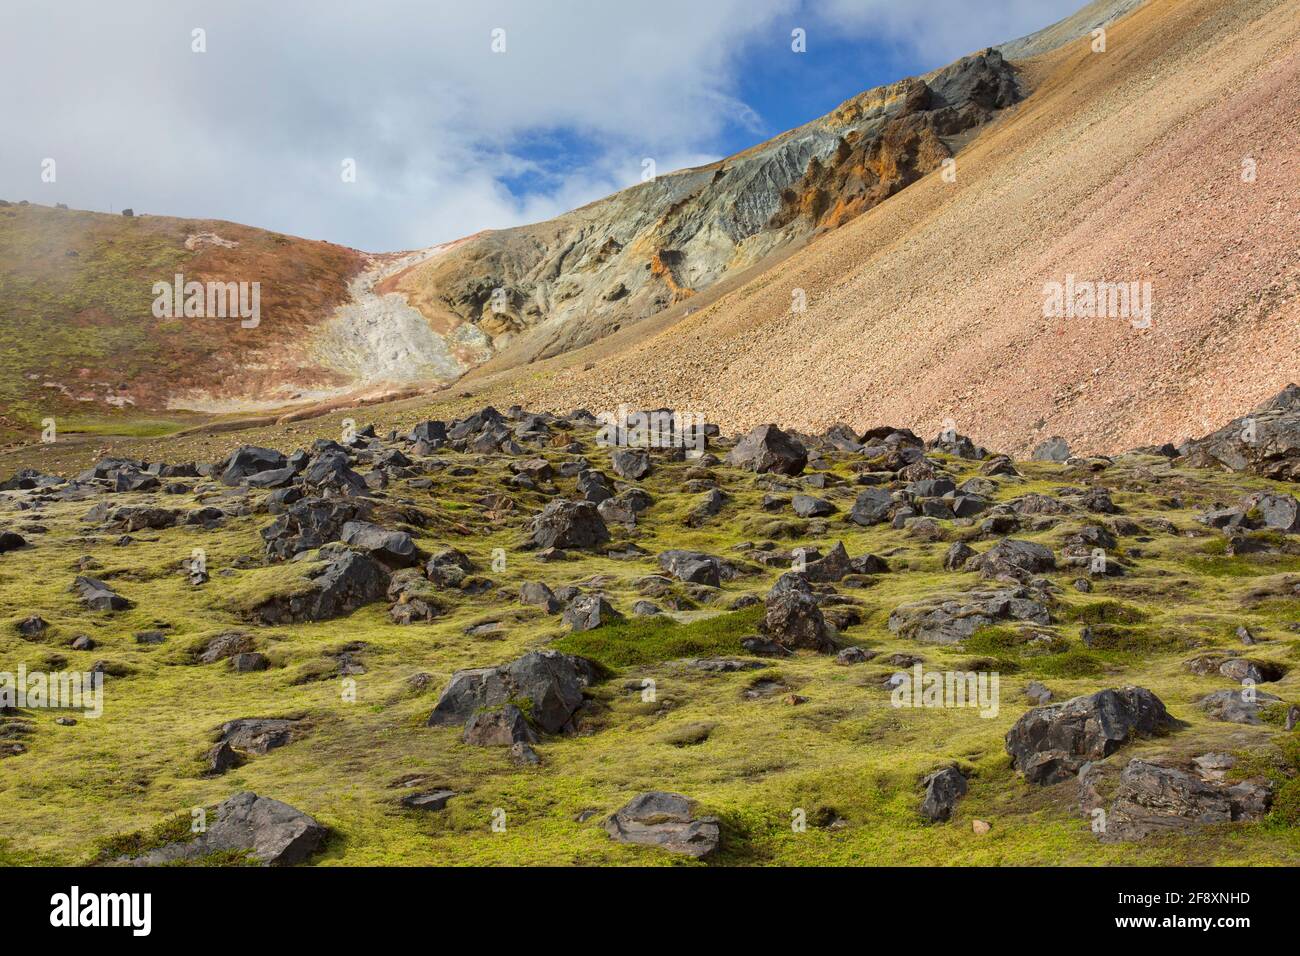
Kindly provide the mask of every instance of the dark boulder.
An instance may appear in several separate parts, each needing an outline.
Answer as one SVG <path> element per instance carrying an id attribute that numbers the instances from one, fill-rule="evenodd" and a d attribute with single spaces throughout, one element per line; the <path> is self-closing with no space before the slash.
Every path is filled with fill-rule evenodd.
<path id="1" fill-rule="evenodd" d="M 614 451 L 612 455 L 612 467 L 615 473 L 626 480 L 639 480 L 645 477 L 650 473 L 652 465 L 649 453 L 643 449 L 632 449 L 627 448 Z"/>
<path id="2" fill-rule="evenodd" d="M 139 471 L 128 471 L 123 468 L 113 480 L 113 492 L 151 492 L 160 484 L 156 477 L 147 472 Z"/>
<path id="3" fill-rule="evenodd" d="M 220 466 L 221 475 L 220 480 L 224 485 L 237 486 L 252 476 L 262 472 L 286 468 L 287 460 L 283 454 L 275 450 L 256 446 L 242 446 L 229 456 Z"/>
<path id="4" fill-rule="evenodd" d="M 16 628 L 20 636 L 27 640 L 37 640 L 48 630 L 48 623 L 38 615 L 31 615 L 17 622 Z"/>
<path id="5" fill-rule="evenodd" d="M 622 619 L 622 615 L 613 608 L 603 596 L 592 594 L 575 597 L 564 611 L 562 619 L 574 632 L 592 630 L 613 621 Z"/>
<path id="6" fill-rule="evenodd" d="M 425 567 L 425 573 L 429 580 L 440 587 L 459 588 L 474 569 L 471 561 L 467 555 L 455 548 L 445 548 L 431 555 Z"/>
<path id="7" fill-rule="evenodd" d="M 418 563 L 421 555 L 409 532 L 391 531 L 369 522 L 352 521 L 345 523 L 340 534 L 343 543 L 366 552 L 390 568 L 406 567 Z"/>
<path id="8" fill-rule="evenodd" d="M 526 582 L 520 586 L 519 595 L 520 603 L 531 606 L 540 606 L 549 614 L 557 613 L 561 608 L 561 603 L 549 586 L 541 582 Z"/>
<path id="9" fill-rule="evenodd" d="M 264 866 L 288 866 L 304 862 L 320 849 L 328 834 L 328 829 L 308 815 L 284 803 L 249 792 L 242 792 L 230 797 L 216 808 L 215 821 L 193 839 L 170 844 L 125 861 L 133 865 L 155 866 L 187 861 L 197 861 L 220 854 L 245 854 L 252 860 Z"/>
<path id="10" fill-rule="evenodd" d="M 341 448 L 329 447 L 314 457 L 302 474 L 303 484 L 319 493 L 326 492 L 346 496 L 360 496 L 366 494 L 368 489 L 364 479 L 350 467 L 350 460 L 346 451 Z"/>
<path id="11" fill-rule="evenodd" d="M 478 710 L 525 699 L 530 702 L 530 717 L 534 725 L 545 733 L 557 733 L 571 728 L 572 719 L 583 703 L 583 689 L 596 679 L 595 665 L 583 658 L 548 650 L 531 652 L 505 665 L 456 671 L 440 696 L 428 720 L 429 726 L 462 725 Z"/>
<path id="12" fill-rule="evenodd" d="M 294 467 L 288 466 L 281 468 L 262 471 L 245 478 L 244 482 L 248 487 L 258 489 L 283 489 L 293 484 L 298 472 Z"/>
<path id="13" fill-rule="evenodd" d="M 837 648 L 829 628 L 807 581 L 796 575 L 785 575 L 782 580 L 787 582 L 783 587 L 780 582 L 770 591 L 765 600 L 766 611 L 763 626 L 764 632 L 772 639 L 791 649 L 808 649 L 824 653 L 834 652 Z"/>
<path id="14" fill-rule="evenodd" d="M 129 533 L 144 530 L 159 530 L 176 526 L 183 519 L 184 513 L 175 509 L 129 506 L 114 509 L 108 516 L 108 523 L 115 528 Z M 224 516 L 219 511 L 217 516 Z"/>
<path id="15" fill-rule="evenodd" d="M 793 511 L 801 518 L 824 517 L 835 513 L 836 509 L 830 502 L 811 496 L 803 494 L 795 494 L 792 503 Z"/>
<path id="16" fill-rule="evenodd" d="M 610 540 L 609 532 L 595 505 L 588 501 L 555 500 L 549 503 L 532 521 L 530 545 L 538 549 L 593 550 Z"/>
<path id="17" fill-rule="evenodd" d="M 803 575 L 809 582 L 824 583 L 833 583 L 842 580 L 847 574 L 858 573 L 841 540 L 827 555 L 816 560 L 807 562 L 804 566 Z"/>
<path id="18" fill-rule="evenodd" d="M 445 443 L 448 437 L 446 424 L 440 421 L 426 420 L 416 425 L 412 430 L 409 436 L 409 440 L 414 443 L 423 443 L 429 450 L 433 450 Z"/>
<path id="19" fill-rule="evenodd" d="M 438 790 L 433 791 L 410 794 L 403 797 L 401 801 L 402 806 L 409 809 L 434 812 L 444 810 L 449 799 L 456 797 L 456 792 L 448 790 Z"/>
<path id="20" fill-rule="evenodd" d="M 722 559 L 699 552 L 684 550 L 672 550 L 661 553 L 658 557 L 659 567 L 668 574 L 683 582 L 718 587 L 730 568 Z"/>
<path id="21" fill-rule="evenodd" d="M 859 493 L 849 514 L 849 520 L 859 525 L 868 526 L 882 523 L 888 520 L 889 514 L 895 503 L 889 491 L 880 487 L 869 487 Z"/>
<path id="22" fill-rule="evenodd" d="M 233 748 L 228 742 L 222 741 L 213 746 L 204 756 L 205 771 L 208 776 L 217 776 L 242 765 L 246 762 L 246 758 Z"/>
<path id="23" fill-rule="evenodd" d="M 370 557 L 349 551 L 329 562 L 307 572 L 308 587 L 296 593 L 272 596 L 252 608 L 252 615 L 263 623 L 271 625 L 326 620 L 347 614 L 384 596 L 389 582 L 388 573 Z"/>
<path id="24" fill-rule="evenodd" d="M 1135 737 L 1150 737 L 1169 732 L 1177 726 L 1160 699 L 1148 689 L 1129 686 L 1118 689 L 1110 689 L 1058 703 L 1034 708 L 1024 714 L 1006 734 L 1005 745 L 1013 765 L 1030 783 L 1049 784 L 1073 777 L 1085 763 L 1107 757 Z"/>
<path id="25" fill-rule="evenodd" d="M 976 556 L 977 552 L 961 540 L 953 543 L 945 554 L 944 563 L 945 570 L 952 571 L 964 570 L 967 561 Z"/>
<path id="26" fill-rule="evenodd" d="M 131 602 L 117 593 L 102 581 L 85 576 L 76 576 L 72 589 L 87 608 L 97 611 L 114 611 L 125 610 L 132 606 Z"/>
<path id="27" fill-rule="evenodd" d="M 924 795 L 920 808 L 921 815 L 927 819 L 936 822 L 943 822 L 949 820 L 956 801 L 967 793 L 968 787 L 966 779 L 956 767 L 947 767 L 927 775 L 922 782 L 925 789 Z"/>
<path id="28" fill-rule="evenodd" d="M 613 498 L 615 494 L 614 488 L 606 475 L 598 470 L 588 468 L 579 472 L 577 483 L 578 494 L 586 501 L 597 505 L 606 499 Z"/>
<path id="29" fill-rule="evenodd" d="M 266 655 L 256 652 L 247 652 L 233 655 L 230 659 L 230 669 L 237 673 L 248 673 L 269 670 L 270 662 Z"/>
<path id="30" fill-rule="evenodd" d="M 28 468 L 20 470 L 8 479 L 0 483 L 0 491 L 30 490 L 40 488 L 47 488 L 61 484 L 66 480 L 57 476 L 43 474 L 37 470 Z"/>
<path id="31" fill-rule="evenodd" d="M 808 461 L 807 451 L 803 445 L 774 425 L 769 424 L 756 427 L 740 440 L 726 456 L 726 464 L 759 473 L 774 473 L 792 476 L 802 473 Z"/>
<path id="32" fill-rule="evenodd" d="M 4 553 L 20 549 L 27 546 L 27 542 L 22 536 L 15 532 L 9 531 L 0 532 L 0 553 Z"/>

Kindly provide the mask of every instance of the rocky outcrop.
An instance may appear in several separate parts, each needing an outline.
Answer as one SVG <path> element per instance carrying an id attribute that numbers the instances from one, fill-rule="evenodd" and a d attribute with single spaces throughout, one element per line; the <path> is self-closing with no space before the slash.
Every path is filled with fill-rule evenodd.
<path id="1" fill-rule="evenodd" d="M 1202 698 L 1199 705 L 1204 712 L 1215 720 L 1231 723 L 1257 725 L 1261 723 L 1260 712 L 1264 707 L 1279 701 L 1277 696 L 1254 689 L 1248 690 L 1222 690 L 1213 692 Z"/>
<path id="2" fill-rule="evenodd" d="M 309 497 L 296 501 L 270 525 L 261 531 L 268 556 L 278 560 L 287 560 L 302 552 L 316 549 L 340 539 L 344 526 L 350 522 L 365 520 L 369 513 L 368 505 L 357 502 Z"/>
<path id="3" fill-rule="evenodd" d="M 1032 542 L 1006 538 L 984 553 L 971 558 L 966 562 L 965 569 L 977 571 L 984 577 L 990 579 L 1008 579 L 1027 582 L 1031 576 L 1053 570 L 1057 565 L 1052 550 L 1043 545 Z"/>

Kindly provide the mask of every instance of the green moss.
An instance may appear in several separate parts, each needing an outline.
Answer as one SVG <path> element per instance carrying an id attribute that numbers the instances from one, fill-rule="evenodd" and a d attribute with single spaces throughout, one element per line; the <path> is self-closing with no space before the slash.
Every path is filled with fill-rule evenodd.
<path id="1" fill-rule="evenodd" d="M 673 659 L 739 653 L 741 638 L 755 633 L 756 627 L 764 612 L 760 605 L 738 611 L 680 624 L 665 616 L 626 620 L 589 631 L 570 633 L 555 643 L 556 649 L 589 658 L 611 669 L 640 665 Z"/>
<path id="2" fill-rule="evenodd" d="M 177 420 L 146 418 L 121 420 L 114 419 L 91 421 L 81 421 L 71 418 L 60 430 L 66 434 L 106 435 L 137 438 L 158 437 L 174 434 L 186 427 L 189 422 L 183 419 Z"/>
<path id="3" fill-rule="evenodd" d="M 1097 650 L 1147 655 L 1157 651 L 1188 649 L 1194 646 L 1194 641 L 1186 635 L 1167 626 L 1128 627 L 1108 624 L 1099 624 L 1092 627 L 1091 647 Z"/>
<path id="4" fill-rule="evenodd" d="M 1287 640 L 1299 606 L 1283 579 L 1201 575 L 1186 563 L 1205 537 L 1153 533 L 1123 577 L 1097 579 L 1088 597 L 1066 590 L 1075 570 L 1057 572 L 1059 627 L 992 627 L 958 648 L 919 644 L 888 631 L 888 616 L 898 605 L 977 586 L 974 576 L 941 571 L 944 548 L 883 525 L 863 529 L 842 519 L 855 488 L 828 490 L 842 513 L 826 522 L 784 527 L 792 545 L 888 555 L 892 572 L 872 577 L 870 589 L 839 587 L 863 618 L 843 636 L 881 656 L 913 653 L 938 670 L 985 660 L 1004 673 L 1002 711 L 988 720 L 967 709 L 895 709 L 883 689 L 884 665 L 841 666 L 832 655 L 802 651 L 758 672 L 717 673 L 661 664 L 676 657 L 741 653 L 739 639 L 757 630 L 761 606 L 689 622 L 637 618 L 581 634 L 564 634 L 558 618 L 509 599 L 525 580 L 599 591 L 627 614 L 661 550 L 687 547 L 745 562 L 736 544 L 761 538 L 741 526 L 764 495 L 750 475 L 712 468 L 731 500 L 724 514 L 696 529 L 682 522 L 699 497 L 680 491 L 688 464 L 663 462 L 641 483 L 655 501 L 626 537 L 650 555 L 623 561 L 579 551 L 552 565 L 516 548 L 526 521 L 548 499 L 515 489 L 516 513 L 493 518 L 468 502 L 500 488 L 506 465 L 443 449 L 437 457 L 478 467 L 470 477 L 435 473 L 431 490 L 394 480 L 380 506 L 418 507 L 429 519 L 415 534 L 422 550 L 460 547 L 495 585 L 483 596 L 438 587 L 444 614 L 431 622 L 398 627 L 381 600 L 341 619 L 282 627 L 248 624 L 241 609 L 302 579 L 304 563 L 242 570 L 249 558 L 260 562 L 266 514 L 232 517 L 217 531 L 175 527 L 140 535 L 126 548 L 81 521 L 88 503 L 51 501 L 41 508 L 39 546 L 0 559 L 0 625 L 37 610 L 51 623 L 51 640 L 35 646 L 0 626 L 0 658 L 32 669 L 55 649 L 76 669 L 107 659 L 126 676 L 107 680 L 104 717 L 65 729 L 40 721 L 24 755 L 5 761 L 0 794 L 0 863 L 76 864 L 103 835 L 135 830 L 247 789 L 295 805 L 338 833 L 312 861 L 317 865 L 701 865 L 653 850 L 612 843 L 600 822 L 637 792 L 659 788 L 687 794 L 723 820 L 724 848 L 709 865 L 1130 865 L 1295 864 L 1300 858 L 1300 826 L 1235 825 L 1122 846 L 1099 843 L 1069 805 L 1072 793 L 1028 786 L 1007 765 L 1003 736 L 1028 705 L 1018 694 L 1027 679 L 1043 679 L 1060 700 L 1127 683 L 1151 688 L 1187 726 L 1167 740 L 1132 742 L 1132 755 L 1180 755 L 1241 748 L 1238 771 L 1262 771 L 1280 788 L 1296 777 L 1300 735 L 1211 721 L 1194 704 L 1214 683 L 1185 671 L 1186 652 L 1157 639 L 1164 633 L 1226 647 L 1241 622 L 1269 641 Z M 572 650 L 629 673 L 593 686 L 576 735 L 543 736 L 540 766 L 518 769 L 503 748 L 466 747 L 457 727 L 427 727 L 428 712 L 455 670 L 503 663 L 541 646 Z M 111 443 L 114 453 L 165 461 L 210 460 L 244 442 L 288 449 L 333 436 L 353 409 L 291 426 Z M 217 777 L 195 774 L 192 761 L 225 720 L 309 713 L 310 734 Z M 916 814 L 921 776 L 953 761 L 972 771 L 972 785 L 950 825 L 921 827 Z M 236 673 L 226 664 L 196 665 L 190 650 L 206 637 L 235 627 L 249 632 L 274 665 L 266 672 Z M 67 590 L 83 554 L 137 606 L 114 616 L 87 612 Z M 445 398 L 367 409 L 380 434 L 503 400 Z M 1195 505 L 1276 486 L 1246 477 L 1177 469 Z M 459 793 L 441 814 L 397 811 L 395 783 L 412 777 Z M 998 500 L 1082 482 L 1054 463 L 1028 463 L 1025 482 L 1000 482 Z M 762 594 L 784 569 L 754 565 L 700 607 L 724 608 L 742 594 Z M 83 469 L 104 442 L 11 456 L 11 464 Z M 807 700 L 798 707 L 742 694 L 754 677 L 779 678 Z M 1167 512 L 1151 492 L 1119 492 L 1126 516 L 1149 527 Z M 206 548 L 213 580 L 195 589 L 175 569 L 196 545 Z M 354 676 L 355 701 L 342 693 L 336 653 L 354 642 L 367 673 Z M 1075 635 L 1091 617 L 1094 634 L 1114 635 L 1113 649 L 1082 647 Z M 166 623 L 169 642 L 161 647 L 136 646 L 131 634 Z M 1106 475 L 1108 486 L 1130 486 L 1131 467 L 1119 458 Z M 65 640 L 82 632 L 99 642 L 94 652 L 73 652 Z M 179 506 L 185 499 L 137 494 L 121 501 Z M 490 636 L 465 633 L 489 614 L 503 625 Z M 1289 661 L 1294 641 L 1258 651 Z M 1061 525 L 1027 537 L 1059 545 Z M 488 827 L 497 807 L 508 813 L 505 833 Z M 972 834 L 971 817 L 992 822 L 990 835 Z M 1273 691 L 1294 700 L 1292 674 Z M 805 811 L 807 830 L 791 829 L 795 809 Z M 654 695 L 636 692 L 642 677 L 655 679 Z M 560 477 L 560 494 L 572 498 L 575 480 Z M 506 549 L 506 567 L 491 566 L 495 548 Z M 592 463 L 608 469 L 605 451 L 592 449 Z M 1058 633 L 1055 641 L 1026 641 L 1035 632 Z M 1104 608 L 1067 612 L 1070 602 Z"/>
<path id="5" fill-rule="evenodd" d="M 969 651 L 977 653 L 994 653 L 1008 650 L 1019 651 L 1025 642 L 1023 635 L 1016 629 L 1002 626 L 988 626 L 978 630 L 969 637 L 964 643 L 964 647 Z"/>
<path id="6" fill-rule="evenodd" d="M 1291 704 L 1285 701 L 1279 701 L 1269 704 L 1265 704 L 1259 708 L 1258 717 L 1264 724 L 1281 727 L 1285 725 L 1286 714 Z"/>
<path id="7" fill-rule="evenodd" d="M 267 601 L 277 597 L 288 597 L 310 591 L 313 582 L 308 573 L 321 567 L 323 562 L 299 561 L 283 562 L 242 572 L 228 585 L 226 592 L 231 607 L 245 616 Z"/>
<path id="8" fill-rule="evenodd" d="M 1064 620 L 1092 625 L 1101 624 L 1136 624 L 1147 620 L 1149 615 L 1138 607 L 1114 600 L 1102 600 L 1080 605 L 1070 605 L 1061 613 Z"/>
<path id="9" fill-rule="evenodd" d="M 1274 798 L 1271 816 L 1274 820 L 1291 827 L 1300 826 L 1300 777 L 1288 781 L 1280 787 Z"/>
<path id="10" fill-rule="evenodd" d="M 1244 555 L 1213 557 L 1189 557 L 1186 561 L 1187 567 L 1196 573 L 1216 578 L 1237 578 L 1256 577 L 1300 570 L 1300 556 L 1281 554 L 1253 553 Z"/>
<path id="11" fill-rule="evenodd" d="M 37 854 L 15 848 L 10 840 L 0 840 L 0 866 L 7 867 L 30 866 L 37 866 L 46 863 Z"/>
<path id="12" fill-rule="evenodd" d="M 1105 661 L 1099 656 L 1080 648 L 1072 648 L 1065 653 L 1036 659 L 1032 668 L 1035 673 L 1041 676 L 1068 678 L 1080 678 L 1097 676 L 1105 672 Z"/>
<path id="13" fill-rule="evenodd" d="M 191 839 L 194 835 L 192 829 L 193 819 L 188 812 L 175 816 L 147 829 L 103 838 L 96 841 L 91 863 L 107 863 L 122 857 L 135 857 L 170 844 Z"/>

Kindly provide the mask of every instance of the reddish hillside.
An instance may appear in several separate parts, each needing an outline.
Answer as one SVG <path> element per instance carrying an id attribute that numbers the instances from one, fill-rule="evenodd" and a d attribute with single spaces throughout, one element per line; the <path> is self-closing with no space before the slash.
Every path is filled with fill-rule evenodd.
<path id="1" fill-rule="evenodd" d="M 340 386 L 343 378 L 304 359 L 304 334 L 318 327 L 348 295 L 347 280 L 362 267 L 364 257 L 355 250 L 219 221 L 143 216 L 128 217 L 13 203 L 0 207 L 0 338 L 5 375 L 0 381 L 1 430 L 26 430 L 49 415 L 69 425 L 134 428 L 141 417 L 168 409 L 178 394 L 198 390 L 217 397 L 288 402 L 297 390 Z M 156 318 L 153 313 L 155 282 L 173 282 L 178 272 L 189 282 L 260 282 L 260 324 L 245 329 L 238 318 Z"/>

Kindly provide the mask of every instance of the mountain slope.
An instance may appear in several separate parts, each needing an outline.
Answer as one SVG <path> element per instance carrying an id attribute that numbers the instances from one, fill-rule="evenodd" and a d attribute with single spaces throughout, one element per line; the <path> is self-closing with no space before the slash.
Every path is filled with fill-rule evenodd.
<path id="1" fill-rule="evenodd" d="M 859 427 L 893 421 L 937 432 L 947 421 L 982 440 L 1019 451 L 1056 432 L 1086 450 L 1115 450 L 1178 434 L 1200 434 L 1235 408 L 1252 406 L 1281 389 L 1300 367 L 1297 296 L 1300 268 L 1293 227 L 1300 207 L 1300 132 L 1282 106 L 1300 94 L 1300 9 L 1279 0 L 1153 0 L 1109 29 L 1107 53 L 1093 53 L 1086 38 L 1023 66 L 1032 95 L 961 154 L 956 184 L 932 174 L 750 282 L 644 341 L 614 339 L 569 360 L 531 369 L 528 374 L 469 375 L 488 399 L 557 408 L 674 407 L 701 411 L 733 428 L 774 420 L 817 429 L 841 419 Z M 1154 306 L 1150 329 L 1119 319 L 1044 319 L 1044 286 L 1070 277 L 1095 281 L 1151 282 Z M 808 311 L 791 313 L 793 291 L 804 290 Z M 1254 161 L 1255 180 L 1243 181 L 1248 158 Z"/>
<path id="2" fill-rule="evenodd" d="M 5 372 L 0 378 L 0 435 L 29 429 L 51 416 L 61 427 L 139 428 L 141 415 L 158 413 L 164 421 L 185 422 L 194 416 L 166 412 L 183 394 L 285 404 L 303 390 L 341 388 L 346 377 L 311 360 L 302 348 L 303 338 L 348 297 L 347 280 L 362 267 L 363 254 L 329 243 L 309 241 L 226 222 L 147 216 L 127 217 L 10 202 L 0 208 L 0 358 Z M 255 328 L 245 328 L 238 318 L 154 318 L 154 282 L 173 282 L 178 272 L 188 281 L 259 282 L 261 319 Z"/>

